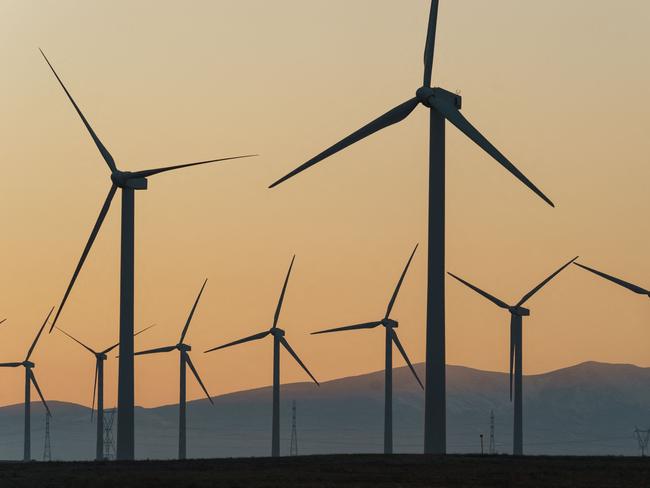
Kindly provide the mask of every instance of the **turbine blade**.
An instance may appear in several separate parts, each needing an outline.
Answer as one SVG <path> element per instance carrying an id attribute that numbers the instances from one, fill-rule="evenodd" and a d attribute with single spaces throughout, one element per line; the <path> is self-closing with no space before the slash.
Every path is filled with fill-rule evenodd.
<path id="1" fill-rule="evenodd" d="M 275 182 L 268 188 L 272 188 L 330 156 L 365 138 L 380 130 L 404 120 L 417 106 L 419 102 L 417 98 L 412 98 L 387 112 L 355 132 L 319 154 Z"/>
<path id="2" fill-rule="evenodd" d="M 304 370 L 315 383 L 320 386 L 319 382 L 315 378 L 308 369 L 295 352 L 291 347 L 285 337 L 282 337 L 280 340 L 281 343 L 285 348 L 293 357 L 296 361 Z"/>
<path id="3" fill-rule="evenodd" d="M 98 366 L 96 362 L 96 365 L 94 379 L 93 394 L 91 408 L 91 422 L 93 421 L 94 413 L 94 409 L 96 394 L 98 378 Z"/>
<path id="4" fill-rule="evenodd" d="M 149 326 L 135 333 L 134 334 L 134 338 L 135 337 L 144 332 L 150 329 L 156 325 L 157 324 L 153 324 Z M 117 347 L 119 346 L 119 342 L 101 352 L 104 354 L 107 354 Z"/>
<path id="5" fill-rule="evenodd" d="M 186 361 L 199 384 L 204 392 L 210 403 L 214 405 L 214 403 L 207 389 L 201 379 L 195 367 L 192 362 L 190 357 L 189 354 L 186 354 Z"/>
<path id="6" fill-rule="evenodd" d="M 484 297 L 491 301 L 498 306 L 505 309 L 509 309 L 509 305 L 499 299 L 475 286 L 452 273 L 448 272 L 448 274 L 457 280 L 473 290 Z"/>
<path id="7" fill-rule="evenodd" d="M 55 76 L 78 114 L 89 133 L 102 156 L 112 173 L 118 170 L 117 169 L 114 160 L 112 156 L 100 140 L 85 117 L 67 89 L 59 76 L 46 56 L 43 51 L 39 48 L 39 50 Z"/>
<path id="8" fill-rule="evenodd" d="M 270 331 L 265 331 L 260 333 L 249 336 L 226 344 L 209 349 L 203 352 L 206 353 L 211 352 L 217 350 L 222 349 L 236 345 L 252 341 L 261 339 L 265 337 L 271 333 Z"/>
<path id="9" fill-rule="evenodd" d="M 38 332 L 30 348 L 24 361 L 28 361 L 41 335 L 54 309 L 54 307 L 52 307 L 49 312 Z"/>
<path id="10" fill-rule="evenodd" d="M 117 189 L 117 186 L 113 184 L 110 189 L 106 199 L 101 209 L 97 220 L 91 232 L 90 236 L 75 270 L 61 302 L 49 331 L 51 333 L 59 317 L 71 291 L 84 263 L 95 240 L 110 207 L 113 198 Z"/>
<path id="11" fill-rule="evenodd" d="M 40 388 L 38 384 L 35 376 L 33 372 L 33 371 L 30 370 L 30 378 L 42 402 L 45 407 L 47 412 L 50 416 L 52 415 L 50 410 L 47 404 Z"/>
<path id="12" fill-rule="evenodd" d="M 417 374 L 407 355 L 405 350 L 399 340 L 396 331 L 392 330 L 392 337 L 393 341 L 399 350 L 408 366 L 422 389 L 425 389 Z"/>
<path id="13" fill-rule="evenodd" d="M 57 331 L 58 330 L 83 347 L 87 350 L 93 354 L 97 354 L 94 350 L 77 339 L 71 335 L 61 328 L 60 327 L 56 327 Z"/>
<path id="14" fill-rule="evenodd" d="M 134 356 L 140 355 L 144 355 L 170 352 L 176 349 L 176 348 L 175 344 L 174 346 L 169 346 L 151 349 L 137 352 L 134 353 Z"/>
<path id="15" fill-rule="evenodd" d="M 0 321 L 0 325 L 4 323 L 7 319 L 6 318 L 1 320 Z"/>
<path id="16" fill-rule="evenodd" d="M 436 31 L 439 0 L 432 0 L 431 5 L 427 35 L 424 53 L 424 79 L 423 84 L 426 88 L 431 86 L 432 69 L 435 47 Z"/>
<path id="17" fill-rule="evenodd" d="M 512 174 L 547 203 L 554 208 L 554 203 L 543 193 L 522 173 L 494 146 L 464 117 L 458 109 L 449 102 L 432 96 L 431 101 L 434 107 L 448 120 L 469 138 L 473 141 Z"/>
<path id="18" fill-rule="evenodd" d="M 17 362 L 10 362 L 8 363 L 0 363 L 0 367 L 18 367 L 23 365 L 23 363 Z"/>
<path id="19" fill-rule="evenodd" d="M 416 251 L 418 247 L 417 243 L 412 252 L 402 273 L 397 284 L 393 294 L 388 305 L 386 313 L 385 318 L 389 318 L 391 312 L 400 289 L 405 276 L 407 272 Z"/>
<path id="20" fill-rule="evenodd" d="M 630 290 L 638 294 L 646 295 L 650 294 L 650 291 L 633 284 L 594 269 L 576 262 L 574 264 L 599 276 L 617 284 Z"/>
<path id="21" fill-rule="evenodd" d="M 515 356 L 515 347 L 516 343 L 515 341 L 516 329 L 516 325 L 517 319 L 515 315 L 511 313 L 510 336 L 510 363 L 509 374 L 510 396 L 510 400 L 512 403 L 513 379 L 513 372 Z"/>
<path id="22" fill-rule="evenodd" d="M 295 254 L 291 261 L 282 289 L 276 309 L 274 316 L 273 324 L 272 328 L 276 328 L 279 319 L 280 313 L 283 303 L 284 298 L 286 291 L 287 286 L 291 272 L 295 259 Z"/>
<path id="23" fill-rule="evenodd" d="M 180 337 L 179 343 L 182 343 L 185 337 L 192 319 L 199 301 L 206 285 L 207 280 L 206 278 L 202 286 L 192 307 L 189 315 Z"/>
<path id="24" fill-rule="evenodd" d="M 516 306 L 518 307 L 522 305 L 550 281 L 563 270 L 576 260 L 579 257 L 577 256 L 562 266 L 529 292 L 518 302 Z"/>
<path id="25" fill-rule="evenodd" d="M 374 328 L 382 324 L 382 321 L 375 321 L 371 322 L 345 326 L 313 332 L 312 331 L 311 335 L 315 335 L 327 333 L 343 331 L 352 330 L 369 329 Z"/>
<path id="26" fill-rule="evenodd" d="M 171 166 L 138 171 L 134 172 L 129 175 L 129 179 L 149 177 L 161 173 L 184 168 L 212 163 L 259 156 L 255 154 L 253 155 L 246 155 L 209 160 L 175 165 Z"/>

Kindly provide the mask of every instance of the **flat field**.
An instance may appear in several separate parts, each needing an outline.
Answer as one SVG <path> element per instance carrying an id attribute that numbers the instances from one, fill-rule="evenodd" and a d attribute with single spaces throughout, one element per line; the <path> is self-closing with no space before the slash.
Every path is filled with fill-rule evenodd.
<path id="1" fill-rule="evenodd" d="M 298 456 L 297 457 L 220 459 L 177 461 L 96 462 L 0 463 L 0 488 L 48 487 L 65 488 L 94 488 L 117 487 L 121 488 L 248 487 L 444 487 L 581 487 L 598 488 L 650 486 L 650 459 L 627 457 L 532 457 L 486 456 L 362 455 Z"/>

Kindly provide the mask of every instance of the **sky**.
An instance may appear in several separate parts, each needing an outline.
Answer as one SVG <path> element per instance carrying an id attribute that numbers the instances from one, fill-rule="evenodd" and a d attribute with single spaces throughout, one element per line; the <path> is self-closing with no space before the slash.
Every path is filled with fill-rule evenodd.
<path id="1" fill-rule="evenodd" d="M 269 328 L 291 255 L 297 255 L 280 322 L 291 344 L 320 381 L 383 369 L 383 336 L 380 330 L 310 337 L 313 330 L 380 318 L 413 245 L 421 243 L 394 309 L 401 341 L 414 362 L 424 360 L 428 117 L 422 106 L 406 121 L 363 141 L 271 191 L 266 186 L 331 144 L 411 96 L 420 85 L 429 3 L 424 0 L 313 0 L 115 1 L 109 2 L 0 0 L 0 102 L 1 164 L 0 315 L 9 319 L 0 329 L 0 362 L 22 360 L 47 311 L 59 302 L 110 185 L 108 169 L 37 49 L 44 50 L 121 169 L 129 170 L 250 153 L 261 156 L 151 177 L 148 190 L 136 194 L 136 327 L 157 326 L 136 339 L 136 349 L 175 344 L 203 279 L 209 280 L 186 339 L 197 367 L 212 395 L 271 384 L 271 340 L 207 354 L 202 350 Z M 557 204 L 553 210 L 451 126 L 447 132 L 447 268 L 506 301 L 513 302 L 575 254 L 585 263 L 648 288 L 650 141 L 650 70 L 648 63 L 650 4 L 644 0 L 604 1 L 441 0 L 433 83 L 463 95 L 463 113 Z M 590 360 L 650 365 L 650 308 L 648 300 L 571 266 L 527 303 L 532 315 L 524 321 L 524 373 L 535 374 Z M 118 332 L 120 203 L 117 197 L 58 325 L 96 349 L 115 343 Z M 508 314 L 450 278 L 447 282 L 447 363 L 498 371 L 508 370 Z M 91 404 L 94 359 L 78 345 L 57 333 L 44 336 L 33 356 L 40 385 L 49 399 Z M 178 357 L 164 354 L 136 360 L 136 403 L 147 406 L 177 402 Z M 22 402 L 22 372 L 1 369 L 0 405 Z M 111 357 L 106 367 L 106 403 L 115 403 L 117 361 Z M 309 379 L 287 356 L 282 359 L 283 383 Z M 188 398 L 200 398 L 199 386 L 190 380 Z"/>

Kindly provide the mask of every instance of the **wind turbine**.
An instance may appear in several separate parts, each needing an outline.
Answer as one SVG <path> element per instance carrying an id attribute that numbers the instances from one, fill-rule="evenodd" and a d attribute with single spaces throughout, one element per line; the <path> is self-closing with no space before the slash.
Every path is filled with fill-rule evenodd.
<path id="1" fill-rule="evenodd" d="M 207 281 L 207 278 L 203 284 L 189 314 L 178 343 L 174 345 L 136 352 L 135 355 L 142 355 L 171 352 L 178 349 L 180 356 L 180 365 L 179 422 L 179 434 L 178 455 L 179 459 L 186 459 L 186 448 L 187 444 L 186 427 L 186 366 L 189 366 L 197 381 L 205 393 L 211 404 L 214 404 L 212 399 L 191 360 L 189 353 L 191 346 L 183 342 Z"/>
<path id="2" fill-rule="evenodd" d="M 351 330 L 371 329 L 380 326 L 384 326 L 385 330 L 385 400 L 384 423 L 384 454 L 393 454 L 392 405 L 392 351 L 393 343 L 397 347 L 420 386 L 424 388 L 403 347 L 394 329 L 398 327 L 398 322 L 390 318 L 391 312 L 403 281 L 418 246 L 416 245 L 401 275 L 388 305 L 385 316 L 381 320 L 324 330 L 312 333 L 312 335 Z"/>
<path id="3" fill-rule="evenodd" d="M 90 352 L 95 356 L 95 368 L 93 392 L 93 397 L 91 409 L 91 421 L 93 416 L 95 403 L 95 398 L 97 398 L 97 414 L 96 437 L 96 460 L 104 460 L 103 444 L 104 438 L 104 361 L 106 361 L 108 353 L 118 347 L 119 343 L 114 344 L 108 348 L 101 351 L 96 351 L 80 341 L 64 330 L 59 327 L 55 328 Z M 135 333 L 134 337 L 153 327 L 154 324 Z"/>
<path id="4" fill-rule="evenodd" d="M 510 367 L 509 371 L 510 389 L 510 400 L 513 400 L 513 367 L 514 369 L 514 416 L 513 439 L 513 455 L 523 455 L 523 363 L 522 359 L 523 347 L 523 333 L 522 329 L 523 317 L 530 315 L 530 310 L 522 306 L 527 301 L 564 269 L 576 260 L 577 256 L 550 275 L 534 288 L 523 296 L 515 305 L 510 305 L 453 274 L 448 274 L 454 278 L 500 307 L 509 311 L 511 315 L 510 330 Z"/>
<path id="5" fill-rule="evenodd" d="M 650 297 L 650 291 L 643 288 L 620 279 L 576 262 L 574 264 L 599 276 L 617 284 L 621 286 L 638 294 L 643 295 Z"/>
<path id="6" fill-rule="evenodd" d="M 0 367 L 8 367 L 13 368 L 21 366 L 25 368 L 24 412 L 24 461 L 31 461 L 31 385 L 33 384 L 48 414 L 51 415 L 51 413 L 38 384 L 33 369 L 37 365 L 33 362 L 29 360 L 43 331 L 54 309 L 54 306 L 48 314 L 45 320 L 39 330 L 31 346 L 28 351 L 24 361 L 20 362 L 0 363 Z"/>
<path id="7" fill-rule="evenodd" d="M 226 344 L 209 349 L 205 351 L 206 353 L 240 344 L 265 338 L 269 335 L 273 335 L 273 396 L 272 419 L 272 456 L 277 458 L 280 454 L 280 439 L 279 435 L 280 423 L 279 411 L 280 395 L 280 346 L 281 344 L 319 387 L 319 383 L 307 368 L 285 338 L 285 331 L 277 327 L 278 322 L 287 286 L 295 258 L 294 254 L 284 282 L 275 313 L 272 326 L 270 329 Z"/>
<path id="8" fill-rule="evenodd" d="M 107 214 L 118 187 L 122 193 L 120 287 L 120 321 L 119 346 L 117 448 L 116 456 L 119 461 L 133 459 L 134 453 L 134 377 L 133 360 L 134 344 L 133 340 L 134 326 L 134 247 L 135 231 L 134 227 L 135 203 L 135 190 L 146 190 L 148 184 L 147 177 L 178 169 L 210 163 L 248 157 L 253 155 L 231 157 L 176 165 L 132 172 L 119 170 L 113 158 L 94 131 L 49 61 L 41 49 L 41 53 L 78 114 L 110 170 L 111 186 L 89 238 L 67 288 L 50 329 L 51 333 L 61 313 L 76 280 Z"/>
<path id="9" fill-rule="evenodd" d="M 303 164 L 272 184 L 270 188 L 275 186 L 355 143 L 385 128 L 402 121 L 420 104 L 430 110 L 430 122 L 428 228 L 428 257 L 426 355 L 425 420 L 424 453 L 446 453 L 446 398 L 445 375 L 445 143 L 445 121 L 450 122 L 529 188 L 550 205 L 555 205 L 461 114 L 461 96 L 438 87 L 431 87 L 431 81 L 439 0 L 432 0 L 424 56 L 424 71 L 423 86 L 418 88 L 414 97 L 397 106 Z"/>

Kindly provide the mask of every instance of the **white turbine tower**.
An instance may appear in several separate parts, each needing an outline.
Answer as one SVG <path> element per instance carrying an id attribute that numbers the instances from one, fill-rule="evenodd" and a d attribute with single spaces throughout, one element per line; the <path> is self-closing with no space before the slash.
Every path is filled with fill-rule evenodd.
<path id="1" fill-rule="evenodd" d="M 295 360 L 318 386 L 319 384 L 292 348 L 285 337 L 285 331 L 277 327 L 278 322 L 287 286 L 295 258 L 295 255 L 292 260 L 287 274 L 284 283 L 275 312 L 272 327 L 268 330 L 219 346 L 210 349 L 204 352 L 209 352 L 252 341 L 263 339 L 269 335 L 273 336 L 273 395 L 272 418 L 272 444 L 271 455 L 277 458 L 280 454 L 280 436 L 279 432 L 280 428 L 279 408 L 280 398 L 280 346 L 284 347 Z"/>
<path id="2" fill-rule="evenodd" d="M 9 367 L 13 368 L 21 366 L 25 368 L 24 413 L 24 461 L 31 461 L 31 385 L 33 384 L 48 414 L 51 415 L 51 413 L 38 384 L 33 369 L 37 365 L 33 362 L 29 360 L 43 331 L 54 309 L 52 308 L 45 319 L 28 351 L 24 361 L 20 362 L 0 363 L 0 367 Z"/>
<path id="3" fill-rule="evenodd" d="M 145 355 L 171 352 L 175 350 L 179 350 L 180 360 L 180 365 L 179 406 L 179 426 L 178 459 L 186 459 L 187 449 L 186 422 L 186 366 L 189 366 L 197 381 L 205 393 L 209 401 L 213 404 L 213 401 L 190 358 L 189 351 L 191 351 L 191 346 L 184 343 L 184 340 L 207 281 L 206 279 L 203 284 L 190 312 L 177 344 L 138 352 L 134 355 Z"/>
<path id="4" fill-rule="evenodd" d="M 392 355 L 393 344 L 397 347 L 420 386 L 424 388 L 399 339 L 395 330 L 398 326 L 398 322 L 390 318 L 391 312 L 405 276 L 415 253 L 417 249 L 416 245 L 401 275 L 388 305 L 385 316 L 381 320 L 370 322 L 340 327 L 319 331 L 311 334 L 321 334 L 334 332 L 375 328 L 382 325 L 385 329 L 385 399 L 384 422 L 384 454 L 393 454 L 393 429 L 392 422 L 393 418 L 392 411 L 392 370 L 393 366 Z"/>

